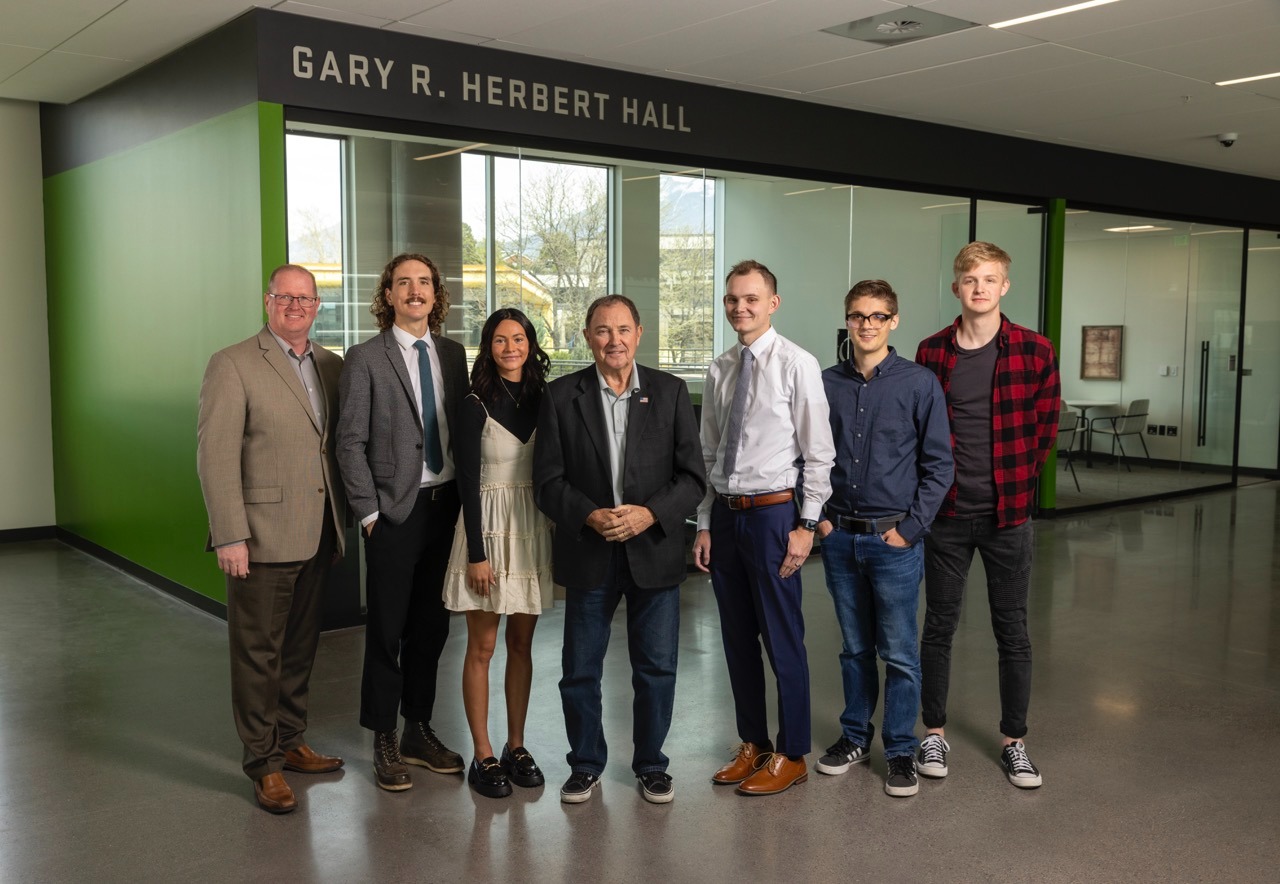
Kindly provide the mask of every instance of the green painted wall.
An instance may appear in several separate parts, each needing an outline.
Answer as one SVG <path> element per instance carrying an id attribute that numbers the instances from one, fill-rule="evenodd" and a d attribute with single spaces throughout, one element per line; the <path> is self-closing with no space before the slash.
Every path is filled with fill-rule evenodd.
<path id="1" fill-rule="evenodd" d="M 277 259 L 263 250 L 273 238 L 283 246 L 283 129 L 259 135 L 261 121 L 280 123 L 279 107 L 254 103 L 115 155 L 46 178 L 45 203 L 55 490 L 58 526 L 217 601 L 225 601 L 225 590 L 213 556 L 204 551 L 208 523 L 195 470 L 196 421 L 199 386 L 210 353 L 253 334 L 262 325 L 263 264 Z M 274 237 L 263 236 L 263 212 L 279 227 Z M 262 157 L 263 145 L 280 144 Z M 280 194 L 263 200 L 265 189 Z"/>

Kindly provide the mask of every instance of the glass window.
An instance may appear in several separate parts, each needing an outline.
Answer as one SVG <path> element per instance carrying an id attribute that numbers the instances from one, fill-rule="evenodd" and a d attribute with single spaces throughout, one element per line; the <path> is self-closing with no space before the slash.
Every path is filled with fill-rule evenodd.
<path id="1" fill-rule="evenodd" d="M 286 168 L 288 261 L 307 267 L 315 276 L 321 301 L 312 334 L 313 340 L 329 349 L 342 352 L 349 342 L 344 339 L 344 311 L 342 245 L 342 142 L 335 138 L 290 134 L 286 138 Z"/>

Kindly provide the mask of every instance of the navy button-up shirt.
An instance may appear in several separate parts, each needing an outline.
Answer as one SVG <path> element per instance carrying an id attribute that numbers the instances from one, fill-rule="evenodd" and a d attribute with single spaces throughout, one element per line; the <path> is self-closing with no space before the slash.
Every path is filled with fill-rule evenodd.
<path id="1" fill-rule="evenodd" d="M 953 481 L 953 460 L 945 397 L 933 372 L 899 356 L 892 346 L 886 358 L 873 370 L 870 378 L 864 378 L 850 360 L 828 368 L 822 374 L 836 450 L 835 464 L 831 474 L 832 493 L 826 508 L 834 513 L 868 520 L 905 512 L 907 516 L 896 528 L 907 542 L 914 543 L 926 533 Z"/>

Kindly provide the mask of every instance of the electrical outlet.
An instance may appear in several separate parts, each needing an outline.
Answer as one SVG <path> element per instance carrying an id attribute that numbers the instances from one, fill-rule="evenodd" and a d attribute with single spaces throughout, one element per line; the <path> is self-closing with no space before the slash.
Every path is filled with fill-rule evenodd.
<path id="1" fill-rule="evenodd" d="M 1176 437 L 1178 434 L 1178 430 L 1177 426 L 1173 425 L 1169 425 L 1167 435 L 1171 437 Z"/>
<path id="2" fill-rule="evenodd" d="M 1167 429 L 1166 425 L 1158 425 L 1157 429 L 1158 435 L 1163 436 L 1167 435 Z"/>
<path id="3" fill-rule="evenodd" d="M 1157 426 L 1153 424 L 1148 424 L 1146 427 L 1147 434 L 1153 436 L 1157 435 Z"/>

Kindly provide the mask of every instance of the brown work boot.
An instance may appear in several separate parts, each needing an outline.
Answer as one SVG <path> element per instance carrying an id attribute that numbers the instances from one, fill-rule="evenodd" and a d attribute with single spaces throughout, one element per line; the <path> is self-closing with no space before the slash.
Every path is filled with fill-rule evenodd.
<path id="1" fill-rule="evenodd" d="M 375 732 L 374 749 L 374 763 L 377 785 L 384 790 L 393 791 L 403 791 L 412 787 L 412 781 L 407 767 L 401 759 L 396 730 Z"/>
<path id="2" fill-rule="evenodd" d="M 740 794 L 753 795 L 767 795 L 780 793 L 794 784 L 806 782 L 808 774 L 807 763 L 803 757 L 796 761 L 792 761 L 784 754 L 776 752 L 767 757 L 767 761 L 753 774 L 739 785 L 737 790 Z"/>
<path id="3" fill-rule="evenodd" d="M 735 750 L 735 757 L 730 763 L 722 767 L 712 776 L 713 784 L 728 785 L 741 783 L 753 774 L 765 761 L 772 748 L 771 743 L 758 744 L 744 741 Z"/>
<path id="4" fill-rule="evenodd" d="M 255 798 L 262 809 L 274 814 L 284 814 L 294 811 L 297 807 L 296 797 L 281 773 L 275 772 L 254 781 Z"/>

